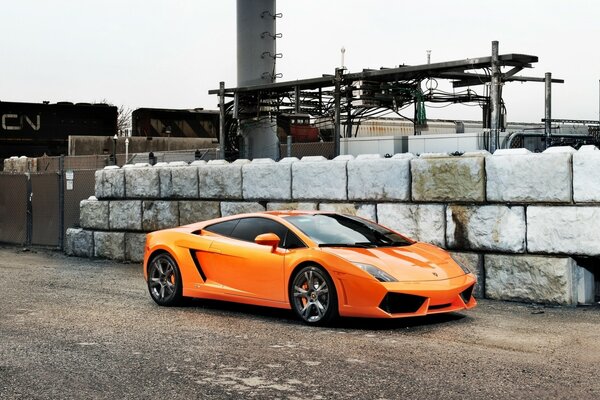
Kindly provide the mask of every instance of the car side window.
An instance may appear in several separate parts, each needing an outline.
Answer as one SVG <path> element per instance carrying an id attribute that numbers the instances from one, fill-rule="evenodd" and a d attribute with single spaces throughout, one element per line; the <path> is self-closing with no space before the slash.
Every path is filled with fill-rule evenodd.
<path id="1" fill-rule="evenodd" d="M 280 247 L 285 248 L 292 248 L 305 247 L 304 245 L 288 228 L 277 222 L 266 218 L 252 217 L 239 219 L 239 222 L 232 231 L 230 237 L 245 241 L 254 242 L 257 235 L 268 233 L 275 233 L 281 240 Z"/>
<path id="2" fill-rule="evenodd" d="M 215 233 L 225 236 L 230 236 L 233 230 L 240 221 L 239 219 L 231 220 L 210 225 L 204 228 L 204 230 Z"/>

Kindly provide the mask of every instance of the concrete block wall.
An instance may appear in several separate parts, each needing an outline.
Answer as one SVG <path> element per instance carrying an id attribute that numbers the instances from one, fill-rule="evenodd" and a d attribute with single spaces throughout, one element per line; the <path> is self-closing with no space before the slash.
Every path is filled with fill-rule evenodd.
<path id="1" fill-rule="evenodd" d="M 74 255 L 104 257 L 139 262 L 143 256 L 144 236 L 146 232 L 233 214 L 266 210 L 298 209 L 329 210 L 358 215 L 378 222 L 417 240 L 429 242 L 448 249 L 480 277 L 476 292 L 479 297 L 572 305 L 594 301 L 594 273 L 598 274 L 600 263 L 586 262 L 591 271 L 576 264 L 581 257 L 600 261 L 600 180 L 596 171 L 600 165 L 600 152 L 587 146 L 579 151 L 565 147 L 552 148 L 541 154 L 533 154 L 524 149 L 499 150 L 493 155 L 486 152 L 468 153 L 458 157 L 441 154 L 398 154 L 386 159 L 377 155 L 341 156 L 329 161 L 322 157 L 286 158 L 278 162 L 268 159 L 184 163 L 138 164 L 122 168 L 108 167 L 96 172 L 96 197 L 81 202 L 81 227 L 68 230 L 67 252 Z"/>

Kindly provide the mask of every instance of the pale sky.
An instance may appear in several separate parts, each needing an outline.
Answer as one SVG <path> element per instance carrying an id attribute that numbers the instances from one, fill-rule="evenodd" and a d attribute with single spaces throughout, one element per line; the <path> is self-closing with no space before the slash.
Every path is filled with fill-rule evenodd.
<path id="1" fill-rule="evenodd" d="M 227 88 L 236 86 L 236 25 L 235 0 L 101 0 L 0 0 L 0 100 L 30 102 L 50 101 L 95 102 L 104 100 L 134 109 L 140 107 L 217 109 L 218 98 L 206 93 L 225 80 Z M 554 78 L 564 78 L 566 83 L 552 85 L 553 118 L 599 119 L 600 40 L 600 0 L 549 1 L 479 0 L 426 1 L 360 0 L 278 0 L 276 10 L 284 15 L 277 22 L 277 31 L 284 35 L 277 42 L 277 51 L 283 53 L 276 70 L 284 75 L 280 81 L 310 78 L 332 73 L 340 63 L 340 48 L 346 47 L 345 63 L 351 73 L 367 68 L 392 67 L 401 64 L 426 64 L 426 50 L 432 50 L 432 63 L 491 55 L 491 41 L 500 41 L 500 54 L 519 53 L 539 56 L 539 62 L 520 75 L 543 77 L 545 72 L 552 72 Z M 539 122 L 544 112 L 544 83 L 507 83 L 503 92 L 509 121 Z M 456 105 L 441 109 L 427 108 L 429 118 L 481 119 L 481 108 Z"/>

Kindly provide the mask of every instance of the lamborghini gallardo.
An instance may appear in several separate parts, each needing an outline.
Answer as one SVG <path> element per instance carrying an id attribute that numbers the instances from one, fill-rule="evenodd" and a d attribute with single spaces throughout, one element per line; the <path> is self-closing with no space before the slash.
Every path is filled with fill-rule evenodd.
<path id="1" fill-rule="evenodd" d="M 293 310 L 301 320 L 312 325 L 328 324 L 338 317 L 397 318 L 449 312 L 472 308 L 477 304 L 472 294 L 476 279 L 472 273 L 443 250 L 433 245 L 414 241 L 379 224 L 354 216 L 326 212 L 304 211 L 274 211 L 230 216 L 149 233 L 146 240 L 143 269 L 150 296 L 160 306 L 175 306 L 185 297 L 212 299 Z"/>

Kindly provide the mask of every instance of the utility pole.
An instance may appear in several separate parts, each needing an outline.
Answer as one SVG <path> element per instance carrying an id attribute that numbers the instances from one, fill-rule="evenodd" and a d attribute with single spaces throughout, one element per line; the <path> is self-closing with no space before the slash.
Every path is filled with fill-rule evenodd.
<path id="1" fill-rule="evenodd" d="M 219 121 L 219 142 L 220 146 L 219 153 L 219 159 L 225 159 L 225 83 L 222 81 L 219 86 L 219 112 L 220 116 Z"/>
<path id="2" fill-rule="evenodd" d="M 490 124 L 490 136 L 489 151 L 493 154 L 498 147 L 499 137 L 500 113 L 500 95 L 501 75 L 498 56 L 499 46 L 497 41 L 492 41 L 492 48 L 491 71 L 492 72 L 490 92 L 491 119 Z"/>
<path id="3" fill-rule="evenodd" d="M 550 71 L 545 74 L 545 148 L 549 148 L 551 141 L 551 80 L 552 80 Z"/>
<path id="4" fill-rule="evenodd" d="M 340 155 L 340 137 L 341 129 L 340 125 L 341 113 L 340 107 L 341 99 L 341 85 L 343 69 L 341 68 L 335 68 L 334 87 L 334 157 Z"/>

